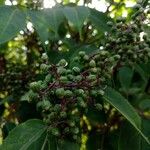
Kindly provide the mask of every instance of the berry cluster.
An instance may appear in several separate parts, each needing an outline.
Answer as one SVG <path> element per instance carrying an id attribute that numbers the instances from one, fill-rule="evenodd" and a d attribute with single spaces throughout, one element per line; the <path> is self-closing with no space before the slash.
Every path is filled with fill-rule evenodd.
<path id="1" fill-rule="evenodd" d="M 110 51 L 115 54 L 118 54 L 123 62 L 137 62 L 139 63 L 145 61 L 143 62 L 147 62 L 150 56 L 150 40 L 146 34 L 144 32 L 144 24 L 148 21 L 147 17 L 150 12 L 150 10 L 148 7 L 145 11 L 140 4 L 138 4 L 134 6 L 135 12 L 131 17 L 133 21 L 127 22 L 126 18 L 121 17 L 116 19 L 116 23 L 110 22 L 108 22 L 108 25 L 111 26 L 111 36 L 109 33 L 105 46 L 104 45 L 105 50 L 106 50 Z"/>
<path id="2" fill-rule="evenodd" d="M 29 99 L 37 102 L 37 109 L 42 112 L 44 122 L 49 125 L 49 132 L 54 135 L 60 138 L 71 138 L 75 140 L 80 140 L 80 119 L 84 113 L 88 110 L 88 106 L 94 105 L 95 109 L 101 110 L 102 106 L 98 101 L 97 103 L 96 97 L 104 96 L 104 89 L 107 84 L 108 79 L 110 79 L 112 75 L 114 66 L 115 68 L 119 61 L 123 64 L 129 62 L 133 63 L 142 61 L 147 62 L 150 55 L 150 40 L 145 34 L 141 39 L 140 35 L 143 30 L 143 24 L 146 19 L 146 13 L 150 13 L 148 9 L 145 13 L 141 6 L 137 5 L 134 9 L 138 9 L 132 17 L 132 21 L 128 22 L 123 18 L 117 18 L 116 23 L 108 22 L 108 23 L 112 28 L 112 33 L 106 36 L 106 42 L 101 49 L 97 52 L 93 54 L 87 55 L 84 51 L 80 51 L 74 59 L 77 65 L 71 68 L 67 61 L 63 59 L 59 61 L 56 65 L 48 63 L 47 55 L 43 55 L 42 59 L 46 62 L 41 65 L 41 69 L 45 75 L 45 79 L 30 84 Z"/>

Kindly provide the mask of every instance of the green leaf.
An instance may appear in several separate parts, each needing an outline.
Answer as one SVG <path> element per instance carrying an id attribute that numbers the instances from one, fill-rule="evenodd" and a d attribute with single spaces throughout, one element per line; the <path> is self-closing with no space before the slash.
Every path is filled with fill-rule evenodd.
<path id="1" fill-rule="evenodd" d="M 126 121 L 124 122 L 123 122 L 120 128 L 120 132 L 118 144 L 118 150 L 126 150 L 128 147 L 128 150 L 141 150 L 141 138 L 139 134 L 131 124 L 128 124 L 130 123 Z"/>
<path id="2" fill-rule="evenodd" d="M 76 143 L 68 141 L 64 140 L 66 141 L 61 142 L 63 143 L 59 145 L 59 149 L 62 150 L 80 150 L 80 145 Z"/>
<path id="3" fill-rule="evenodd" d="M 80 31 L 83 25 L 83 24 L 88 17 L 90 13 L 88 8 L 83 6 L 69 7 L 70 6 L 66 7 L 65 7 L 63 11 L 65 16 L 68 20 L 70 22 Z"/>
<path id="4" fill-rule="evenodd" d="M 45 132 L 47 127 L 41 120 L 33 119 L 34 120 L 29 120 L 26 122 L 19 125 L 10 132 L 8 136 L 4 141 L 4 142 L 0 148 L 0 150 L 41 150 L 42 145 L 45 138 L 46 134 Z"/>
<path id="5" fill-rule="evenodd" d="M 145 135 L 147 135 L 147 136 L 150 140 L 150 119 L 144 119 L 143 117 L 142 122 L 142 130 Z M 150 145 L 145 142 L 146 141 L 142 139 L 142 150 L 149 150 L 150 146 Z"/>
<path id="6" fill-rule="evenodd" d="M 113 106 L 128 120 L 135 128 L 147 142 L 148 143 L 150 144 L 150 143 L 147 137 L 142 133 L 141 128 L 141 119 L 135 110 L 129 102 L 119 93 L 113 89 L 109 87 L 107 87 L 105 91 L 105 93 L 104 97 L 106 101 L 107 101 Z"/>
<path id="7" fill-rule="evenodd" d="M 0 37 L 0 44 L 4 43 L 15 37 L 19 32 L 21 30 L 25 28 L 26 24 L 26 16 L 24 12 L 20 10 L 16 7 L 10 6 L 0 6 L 0 32 L 1 30 Z"/>
<path id="8" fill-rule="evenodd" d="M 96 27 L 99 31 L 103 31 L 103 32 L 111 30 L 110 29 L 110 28 L 107 24 L 108 21 L 110 21 L 110 18 L 107 17 L 107 14 L 100 12 L 94 9 L 90 9 L 90 14 L 89 18 L 90 20 Z"/>
<path id="9" fill-rule="evenodd" d="M 91 131 L 88 136 L 88 139 L 86 145 L 87 150 L 97 150 L 102 148 L 102 144 L 104 136 L 104 134 L 94 131 Z"/>
<path id="10" fill-rule="evenodd" d="M 148 77 L 148 76 L 140 65 L 136 64 L 134 66 L 135 71 L 137 71 L 143 80 L 143 81 L 147 83 Z"/>
<path id="11" fill-rule="evenodd" d="M 125 89 L 123 90 L 128 91 L 129 87 L 130 87 L 133 75 L 133 70 L 128 67 L 123 67 L 119 69 L 119 80 L 121 84 L 121 86 Z"/>
<path id="12" fill-rule="evenodd" d="M 55 7 L 51 9 L 36 10 L 37 11 L 33 10 L 28 12 L 28 14 L 40 38 L 43 43 L 48 40 L 50 39 L 54 40 L 53 39 L 57 38 L 58 34 L 58 29 L 60 25 L 64 20 L 64 15 L 63 17 L 62 9 L 60 8 Z"/>
<path id="13" fill-rule="evenodd" d="M 150 99 L 144 99 L 139 103 L 139 107 L 143 110 L 150 110 Z"/>

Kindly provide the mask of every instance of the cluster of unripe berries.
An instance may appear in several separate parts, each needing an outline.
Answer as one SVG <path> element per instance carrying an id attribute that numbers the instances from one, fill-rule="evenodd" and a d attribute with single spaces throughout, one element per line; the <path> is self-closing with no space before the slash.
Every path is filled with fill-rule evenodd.
<path id="1" fill-rule="evenodd" d="M 112 33 L 107 35 L 106 36 L 106 42 L 100 50 L 95 53 L 87 55 L 84 51 L 80 51 L 74 59 L 76 65 L 73 67 L 70 66 L 69 62 L 63 59 L 59 61 L 56 65 L 48 63 L 48 57 L 44 54 L 41 58 L 46 62 L 41 65 L 41 71 L 44 73 L 45 77 L 44 79 L 36 82 L 32 82 L 30 85 L 29 97 L 31 101 L 37 101 L 37 109 L 42 112 L 44 122 L 49 125 L 49 132 L 54 135 L 60 138 L 71 138 L 75 140 L 79 140 L 81 132 L 80 127 L 80 119 L 84 113 L 88 112 L 88 107 L 93 105 L 95 109 L 100 110 L 102 107 L 99 101 L 97 101 L 97 97 L 100 97 L 104 95 L 104 90 L 107 85 L 108 78 L 109 80 L 113 72 L 113 69 L 117 64 L 119 62 L 123 63 L 130 62 L 148 61 L 148 57 L 150 57 L 150 39 L 145 35 L 141 38 L 144 38 L 141 41 L 140 33 L 143 32 L 143 23 L 146 18 L 146 14 L 140 6 L 138 9 L 136 5 L 137 12 L 132 16 L 135 19 L 127 23 L 124 18 L 117 18 L 116 23 L 108 22 L 108 23 L 112 28 Z"/>
<path id="2" fill-rule="evenodd" d="M 150 14 L 150 10 L 149 8 L 145 9 L 139 4 L 138 4 L 134 6 L 135 12 L 132 16 L 131 15 L 132 21 L 127 21 L 126 18 L 122 18 L 122 17 L 116 19 L 116 23 L 110 22 L 108 22 L 108 25 L 111 26 L 111 37 L 109 33 L 107 38 L 106 43 L 104 47 L 107 50 L 112 52 L 110 53 L 118 54 L 121 58 L 122 61 L 131 62 L 137 62 L 139 63 L 144 62 L 148 62 L 148 60 L 150 57 L 150 40 L 144 31 L 144 26 L 146 26 L 146 22 L 148 21 L 148 14 Z"/>

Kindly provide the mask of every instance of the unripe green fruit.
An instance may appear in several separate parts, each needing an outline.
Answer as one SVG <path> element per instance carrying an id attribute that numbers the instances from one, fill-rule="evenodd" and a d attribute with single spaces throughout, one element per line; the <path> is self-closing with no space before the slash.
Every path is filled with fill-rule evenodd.
<path id="1" fill-rule="evenodd" d="M 52 128 L 51 131 L 52 135 L 56 136 L 60 136 L 60 133 L 58 128 Z"/>
<path id="2" fill-rule="evenodd" d="M 44 72 L 48 72 L 50 67 L 50 66 L 45 64 L 41 64 L 40 67 L 40 69 Z"/>
<path id="3" fill-rule="evenodd" d="M 116 60 L 118 60 L 122 57 L 119 55 L 115 55 L 114 58 Z"/>
<path id="4" fill-rule="evenodd" d="M 91 90 L 90 94 L 92 94 L 90 95 L 96 97 L 98 92 L 95 90 Z"/>
<path id="5" fill-rule="evenodd" d="M 68 80 L 67 76 L 62 76 L 59 78 L 61 82 L 66 83 Z"/>
<path id="6" fill-rule="evenodd" d="M 128 50 L 127 53 L 128 54 L 133 54 L 133 51 L 132 50 Z"/>
<path id="7" fill-rule="evenodd" d="M 75 81 L 79 82 L 80 81 L 82 80 L 82 76 L 81 75 L 77 75 L 76 77 L 75 75 Z"/>
<path id="8" fill-rule="evenodd" d="M 102 105 L 98 103 L 96 105 L 95 103 L 95 107 L 98 111 L 102 110 Z"/>
<path id="9" fill-rule="evenodd" d="M 41 86 L 41 82 L 33 82 L 31 83 L 30 84 L 30 88 L 34 91 L 39 91 Z"/>
<path id="10" fill-rule="evenodd" d="M 28 93 L 29 100 L 33 101 L 31 100 L 37 100 L 38 98 L 38 94 L 33 92 L 31 89 Z"/>
<path id="11" fill-rule="evenodd" d="M 69 69 L 67 69 L 66 72 L 67 74 L 71 74 L 73 72 Z"/>
<path id="12" fill-rule="evenodd" d="M 90 60 L 89 59 L 89 56 L 87 55 L 86 55 L 82 58 L 86 61 Z"/>
<path id="13" fill-rule="evenodd" d="M 57 114 L 55 112 L 51 112 L 48 116 L 49 119 L 52 120 L 54 119 Z"/>
<path id="14" fill-rule="evenodd" d="M 43 59 L 41 60 L 48 60 L 48 57 L 46 53 L 43 53 L 41 58 Z"/>
<path id="15" fill-rule="evenodd" d="M 73 92 L 69 90 L 66 90 L 65 93 L 65 97 L 72 97 L 73 96 Z"/>
<path id="16" fill-rule="evenodd" d="M 75 77 L 71 74 L 67 75 L 67 76 L 69 80 L 73 80 Z"/>
<path id="17" fill-rule="evenodd" d="M 78 136 L 77 135 L 73 135 L 73 139 L 76 140 L 78 139 Z"/>
<path id="18" fill-rule="evenodd" d="M 96 75 L 90 75 L 86 78 L 91 81 L 92 81 L 96 80 Z"/>
<path id="19" fill-rule="evenodd" d="M 75 127 L 73 128 L 71 128 L 71 132 L 74 134 L 78 134 L 79 132 L 79 128 Z"/>
<path id="20" fill-rule="evenodd" d="M 67 113 L 65 112 L 61 112 L 60 115 L 61 118 L 67 118 Z"/>
<path id="21" fill-rule="evenodd" d="M 64 88 L 58 88 L 57 90 L 56 88 L 55 94 L 56 92 L 56 96 L 60 97 L 60 98 L 64 96 L 65 95 L 65 91 Z"/>
<path id="22" fill-rule="evenodd" d="M 114 62 L 115 61 L 114 57 L 110 57 L 107 59 L 111 62 Z"/>
<path id="23" fill-rule="evenodd" d="M 105 93 L 103 90 L 99 90 L 98 93 L 98 94 L 103 96 Z"/>
<path id="24" fill-rule="evenodd" d="M 96 68 L 96 62 L 93 60 L 92 59 L 89 63 L 89 66 L 94 68 L 95 66 Z"/>
<path id="25" fill-rule="evenodd" d="M 51 103 L 47 100 L 43 100 L 45 101 L 42 101 L 42 106 L 41 104 L 42 109 L 47 110 L 51 107 Z"/>
<path id="26" fill-rule="evenodd" d="M 66 73 L 66 69 L 62 67 L 60 67 L 57 69 L 57 73 L 61 75 L 67 74 Z"/>
<path id="27" fill-rule="evenodd" d="M 81 96 L 85 93 L 83 89 L 78 89 L 74 92 L 78 95 L 82 95 Z"/>
<path id="28" fill-rule="evenodd" d="M 54 111 L 57 112 L 59 112 L 61 109 L 61 105 L 60 104 L 56 104 L 54 107 Z"/>
<path id="29" fill-rule="evenodd" d="M 89 70 L 93 73 L 97 73 L 98 71 L 99 70 L 95 67 L 93 68 L 92 68 Z"/>
<path id="30" fill-rule="evenodd" d="M 81 59 L 77 56 L 75 57 L 74 57 L 73 61 L 77 62 Z"/>
<path id="31" fill-rule="evenodd" d="M 73 69 L 72 70 L 76 73 L 80 73 L 80 68 L 78 67 L 73 67 Z"/>
<path id="32" fill-rule="evenodd" d="M 77 102 L 80 107 L 85 108 L 87 107 L 87 104 L 82 100 L 83 101 L 79 101 Z"/>
<path id="33" fill-rule="evenodd" d="M 45 82 L 47 83 L 51 82 L 52 76 L 53 75 L 49 74 L 45 77 Z"/>
<path id="34" fill-rule="evenodd" d="M 100 55 L 104 56 L 108 56 L 109 52 L 104 50 L 101 50 L 100 53 Z M 110 47 L 110 44 L 109 45 Z"/>
<path id="35" fill-rule="evenodd" d="M 70 129 L 69 131 L 69 127 L 67 127 L 64 129 L 64 133 L 69 133 Z"/>
<path id="36" fill-rule="evenodd" d="M 110 21 L 108 21 L 107 24 L 108 26 L 112 27 L 114 23 Z"/>
<path id="37" fill-rule="evenodd" d="M 44 102 L 40 101 L 36 104 L 37 109 L 42 108 L 42 103 Z"/>
<path id="38" fill-rule="evenodd" d="M 79 56 L 83 57 L 86 53 L 84 51 L 80 51 L 79 54 Z"/>
<path id="39" fill-rule="evenodd" d="M 70 121 L 69 119 L 68 124 L 70 127 L 74 127 L 75 125 L 75 121 L 71 120 Z"/>
<path id="40" fill-rule="evenodd" d="M 58 66 L 66 66 L 67 65 L 67 61 L 65 59 L 61 59 L 58 64 L 60 65 Z"/>

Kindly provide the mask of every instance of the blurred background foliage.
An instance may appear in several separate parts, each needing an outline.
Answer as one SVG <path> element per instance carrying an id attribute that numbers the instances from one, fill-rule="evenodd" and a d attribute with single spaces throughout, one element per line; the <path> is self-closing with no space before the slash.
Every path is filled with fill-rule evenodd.
<path id="1" fill-rule="evenodd" d="M 4 41 L 2 41 L 1 34 L 0 39 L 0 117 L 1 115 L 0 121 L 2 138 L 6 137 L 11 129 L 12 129 L 18 124 L 32 118 L 41 118 L 37 111 L 34 104 L 28 103 L 26 93 L 29 87 L 29 82 L 44 78 L 40 72 L 39 66 L 41 62 L 41 58 L 43 53 L 47 52 L 50 62 L 55 63 L 62 57 L 71 62 L 72 58 L 76 55 L 79 50 L 84 50 L 88 53 L 95 51 L 100 48 L 106 32 L 110 30 L 106 23 L 109 20 L 114 20 L 119 16 L 127 17 L 129 21 L 130 17 L 134 10 L 131 8 L 136 4 L 137 0 L 48 0 L 0 0 L 0 28 L 2 32 L 7 24 L 2 24 L 4 18 L 2 12 L 3 11 L 1 6 L 6 5 L 14 5 L 15 9 L 20 9 L 24 14 L 19 14 L 19 10 L 15 11 L 20 15 L 17 17 L 12 19 L 17 21 L 18 25 L 9 31 Z M 148 126 L 150 115 L 150 69 L 149 71 L 150 63 L 146 64 L 142 64 L 138 65 L 132 74 L 132 81 L 127 90 L 122 87 L 122 82 L 127 82 L 129 78 L 120 79 L 119 74 L 116 77 L 116 81 L 121 80 L 121 82 L 114 82 L 115 88 L 119 90 L 125 97 L 130 99 L 132 106 L 133 104 L 139 113 L 143 117 L 144 125 Z M 82 124 L 86 124 L 89 131 L 89 140 L 86 135 L 86 128 L 85 131 L 85 135 L 83 135 L 83 143 L 82 148 L 85 149 L 85 144 L 87 141 L 87 146 L 89 150 L 96 148 L 96 146 L 100 144 L 98 141 L 94 145 L 95 138 L 99 137 L 100 139 L 104 137 L 99 132 L 100 125 L 106 121 L 102 113 L 98 117 L 94 115 L 98 112 L 91 112 L 89 115 L 89 120 L 84 116 Z M 114 146 L 118 145 L 112 144 L 118 137 L 118 130 L 112 130 L 112 135 L 106 137 L 110 143 L 104 143 L 108 146 L 107 149 L 116 150 Z M 118 114 L 112 107 L 108 115 L 114 123 L 113 128 L 115 128 Z M 145 33 L 150 35 L 150 26 L 145 26 Z M 128 69 L 120 73 L 131 73 Z M 147 0 L 142 3 L 146 6 Z M 92 9 L 88 9 L 82 6 L 87 6 Z M 7 10 L 13 13 L 14 10 Z M 150 131 L 146 131 L 146 134 L 149 134 Z M 148 146 L 146 148 L 142 150 L 148 150 Z M 61 8 L 63 11 L 64 15 L 62 15 Z M 128 142 L 127 143 L 123 143 L 126 147 Z M 74 8 L 75 6 L 79 6 L 81 7 Z M 22 19 L 26 16 L 26 20 Z M 124 140 L 128 141 L 128 137 Z M 70 6 L 65 8 L 64 6 Z M 74 15 L 76 12 L 77 16 Z"/>

